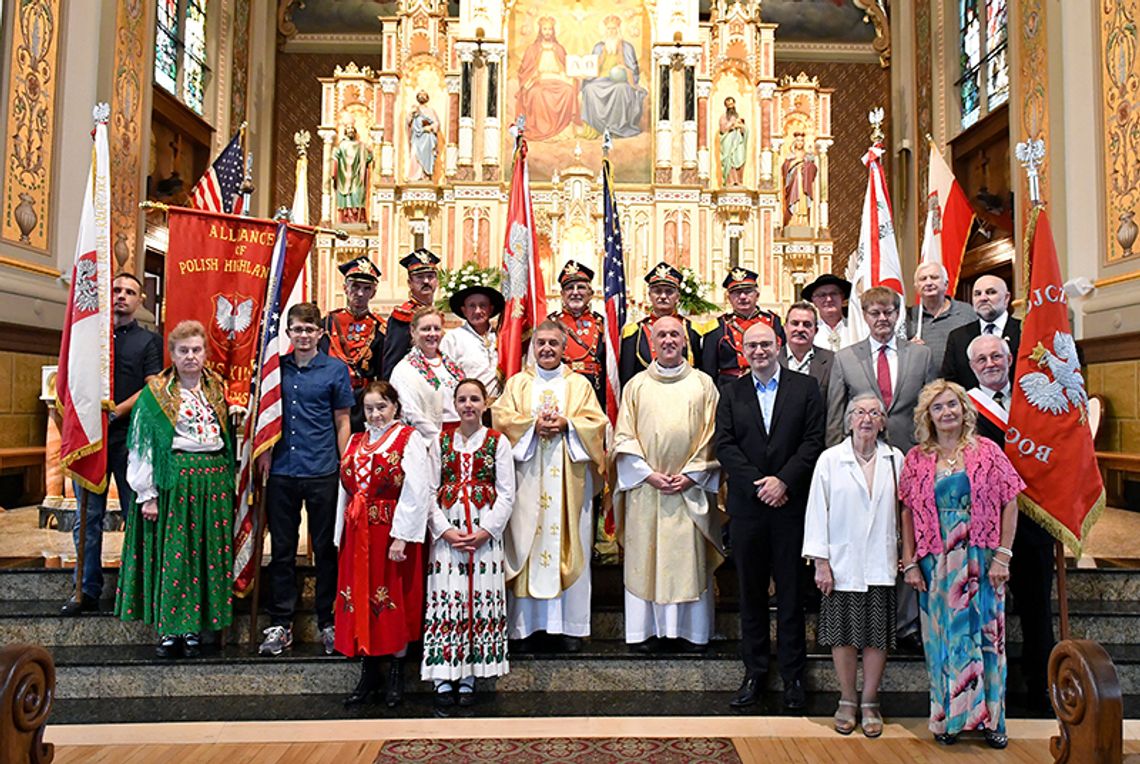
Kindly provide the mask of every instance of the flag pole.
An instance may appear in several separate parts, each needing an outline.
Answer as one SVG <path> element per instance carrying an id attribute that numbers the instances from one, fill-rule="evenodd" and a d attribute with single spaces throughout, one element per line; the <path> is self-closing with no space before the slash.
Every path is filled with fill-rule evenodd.
<path id="1" fill-rule="evenodd" d="M 1025 169 L 1028 183 L 1028 192 L 1031 208 L 1030 215 L 1044 207 L 1044 203 L 1040 196 L 1039 167 L 1044 158 L 1045 152 L 1044 141 L 1040 139 L 1032 139 L 1016 144 L 1015 156 Z M 1055 540 L 1055 557 L 1058 601 L 1059 635 L 1061 641 L 1069 640 L 1070 634 L 1066 564 L 1064 546 L 1060 540 Z M 1030 269 L 1032 265 L 1030 261 L 1030 249 L 1031 243 L 1027 236 L 1024 249 L 1026 284 L 1028 288 Z"/>
<path id="2" fill-rule="evenodd" d="M 81 605 L 83 594 L 82 587 L 85 558 L 86 528 L 86 520 L 90 490 L 84 487 L 79 498 L 76 514 L 76 521 L 79 525 L 78 540 L 76 545 L 75 580 L 75 601 Z M 109 491 L 109 484 L 107 490 Z"/>

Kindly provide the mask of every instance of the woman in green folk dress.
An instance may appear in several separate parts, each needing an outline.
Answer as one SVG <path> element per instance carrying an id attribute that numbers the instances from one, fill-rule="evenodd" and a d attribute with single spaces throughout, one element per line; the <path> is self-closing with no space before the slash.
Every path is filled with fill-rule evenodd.
<path id="1" fill-rule="evenodd" d="M 133 409 L 129 438 L 128 481 L 136 494 L 137 505 L 128 509 L 115 612 L 123 621 L 140 620 L 155 626 L 161 638 L 156 651 L 159 657 L 198 656 L 202 630 L 221 630 L 232 622 L 232 546 L 234 507 L 234 470 L 223 382 L 205 368 L 206 336 L 202 323 L 184 320 L 172 330 L 167 340 L 173 364 L 144 387 Z"/>

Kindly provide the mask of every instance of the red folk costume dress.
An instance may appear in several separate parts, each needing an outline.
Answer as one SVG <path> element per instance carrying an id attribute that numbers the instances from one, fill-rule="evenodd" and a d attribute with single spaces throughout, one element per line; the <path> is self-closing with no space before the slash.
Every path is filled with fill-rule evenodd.
<path id="1" fill-rule="evenodd" d="M 335 609 L 335 648 L 341 654 L 379 656 L 396 653 L 421 637 L 423 622 L 423 542 L 435 478 L 431 473 L 427 443 L 413 428 L 395 421 L 382 431 L 369 426 L 365 432 L 352 435 L 341 463 L 341 509 L 338 513 L 335 539 L 339 545 L 338 590 Z M 400 563 L 389 559 L 388 552 L 392 538 L 406 541 L 406 559 Z"/>
<path id="2" fill-rule="evenodd" d="M 458 430 L 444 433 L 440 439 L 442 463 L 437 502 L 428 521 L 432 542 L 429 561 L 421 675 L 424 680 L 453 681 L 471 676 L 482 677 L 505 675 L 508 671 L 507 648 L 508 629 L 503 534 L 513 507 L 515 488 L 514 464 L 509 439 L 495 430 L 481 428 L 468 439 Z M 475 553 L 457 552 L 441 536 L 452 527 L 465 534 L 482 528 L 492 535 Z"/>

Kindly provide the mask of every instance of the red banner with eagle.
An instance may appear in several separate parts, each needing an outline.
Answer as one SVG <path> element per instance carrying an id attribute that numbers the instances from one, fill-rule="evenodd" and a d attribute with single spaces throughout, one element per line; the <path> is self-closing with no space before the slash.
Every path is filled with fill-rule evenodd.
<path id="1" fill-rule="evenodd" d="M 164 325 L 167 332 L 183 320 L 197 320 L 207 328 L 207 366 L 225 379 L 227 401 L 231 407 L 248 407 L 251 383 L 258 353 L 259 321 L 265 300 L 278 224 L 274 221 L 172 207 L 169 211 L 169 243 L 166 261 Z M 291 226 L 288 230 L 282 288 L 287 295 L 303 268 L 314 238 L 313 229 Z"/>

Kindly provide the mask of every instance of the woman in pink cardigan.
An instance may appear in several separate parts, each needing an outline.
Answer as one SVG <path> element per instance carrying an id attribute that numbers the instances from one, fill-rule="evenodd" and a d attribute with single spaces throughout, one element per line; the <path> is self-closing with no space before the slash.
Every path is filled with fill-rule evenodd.
<path id="1" fill-rule="evenodd" d="M 1006 748 L 1005 711 L 1006 670 L 1004 596 L 1017 520 L 1016 496 L 1025 486 L 1000 448 L 987 439 L 975 437 L 977 413 L 962 387 L 939 378 L 922 389 L 914 414 L 918 444 L 907 453 L 899 480 L 903 547 L 902 562 L 905 581 L 918 591 L 927 671 L 930 678 L 931 709 L 929 727 L 938 743 L 952 745 L 962 730 L 984 730 L 985 740 L 992 748 Z"/>

